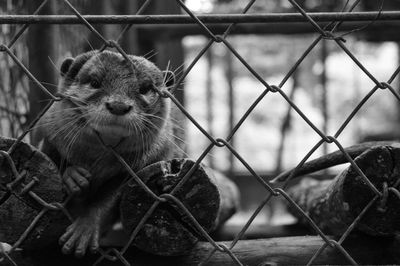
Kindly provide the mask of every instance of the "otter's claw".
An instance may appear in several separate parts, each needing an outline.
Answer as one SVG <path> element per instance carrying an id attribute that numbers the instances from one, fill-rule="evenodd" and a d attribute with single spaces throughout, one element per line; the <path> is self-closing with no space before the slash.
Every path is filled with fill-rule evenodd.
<path id="1" fill-rule="evenodd" d="M 73 195 L 80 195 L 84 194 L 83 192 L 89 188 L 89 181 L 91 177 L 91 174 L 85 169 L 81 167 L 71 166 L 64 171 L 63 178 L 62 178 L 68 192 Z"/>

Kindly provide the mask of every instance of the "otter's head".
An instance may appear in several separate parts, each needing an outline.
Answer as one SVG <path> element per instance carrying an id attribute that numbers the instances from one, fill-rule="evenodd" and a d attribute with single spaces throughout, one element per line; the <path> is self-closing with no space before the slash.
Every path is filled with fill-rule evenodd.
<path id="1" fill-rule="evenodd" d="M 165 86 L 170 86 L 174 83 L 173 73 L 160 71 L 155 65 L 143 57 L 129 56 L 131 63 L 118 53 L 107 51 L 99 52 L 93 51 L 79 55 L 75 59 L 69 58 L 65 59 L 61 66 L 61 72 L 62 78 L 60 83 L 59 92 L 68 98 L 62 101 L 64 111 L 68 111 L 71 117 L 79 117 L 83 129 L 88 132 L 92 131 L 96 132 L 104 139 L 119 139 L 131 137 L 143 142 L 156 135 L 162 129 L 169 114 L 170 104 L 168 99 L 160 97 L 155 88 L 161 89 Z M 74 105 L 74 99 L 83 104 Z M 132 68 L 131 62 L 135 65 Z"/>

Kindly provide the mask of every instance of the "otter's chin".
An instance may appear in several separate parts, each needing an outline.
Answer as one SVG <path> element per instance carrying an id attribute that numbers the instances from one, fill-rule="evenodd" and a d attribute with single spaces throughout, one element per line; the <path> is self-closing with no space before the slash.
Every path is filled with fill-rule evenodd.
<path id="1" fill-rule="evenodd" d="M 118 139 L 124 137 L 128 137 L 130 132 L 125 126 L 121 125 L 114 124 L 110 125 L 97 125 L 99 124 L 91 126 L 101 135 L 101 136 L 110 139 Z"/>

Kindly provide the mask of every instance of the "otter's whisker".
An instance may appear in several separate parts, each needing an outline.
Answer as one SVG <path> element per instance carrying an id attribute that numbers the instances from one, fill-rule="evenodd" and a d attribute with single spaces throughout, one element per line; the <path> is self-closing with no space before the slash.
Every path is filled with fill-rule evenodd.
<path id="1" fill-rule="evenodd" d="M 183 131 L 184 130 L 181 126 L 177 125 L 182 123 L 182 121 L 180 121 L 171 117 L 167 118 L 165 118 L 152 114 L 150 114 L 146 113 L 141 115 L 146 118 L 151 118 L 158 119 L 166 123 L 170 122 L 174 122 L 173 126 L 175 127 L 173 128 L 177 128 Z"/>
<path id="2" fill-rule="evenodd" d="M 171 133 L 164 135 L 164 136 L 167 141 L 168 141 L 181 151 L 184 155 L 188 156 L 184 150 L 180 147 L 179 146 L 175 141 L 168 137 L 169 136 L 173 137 L 182 142 L 183 143 L 185 143 L 184 140 L 183 140 L 180 138 Z M 157 126 L 149 120 L 148 119 L 144 119 L 145 124 L 149 125 L 150 127 L 144 127 L 145 130 L 151 130 L 151 126 L 153 129 L 158 130 Z"/>

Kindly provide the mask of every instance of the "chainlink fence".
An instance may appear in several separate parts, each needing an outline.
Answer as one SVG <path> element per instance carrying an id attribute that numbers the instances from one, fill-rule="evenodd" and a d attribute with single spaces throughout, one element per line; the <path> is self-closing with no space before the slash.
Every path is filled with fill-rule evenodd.
<path id="1" fill-rule="evenodd" d="M 344 241 L 365 212 L 386 192 L 378 190 L 369 180 L 346 152 L 338 140 L 339 136 L 364 104 L 372 97 L 377 90 L 388 90 L 400 101 L 400 96 L 391 85 L 400 71 L 400 65 L 387 81 L 380 81 L 374 77 L 346 46 L 346 35 L 340 35 L 335 32 L 345 20 L 351 18 L 351 14 L 360 1 L 356 1 L 350 6 L 343 9 L 341 14 L 328 14 L 316 16 L 309 14 L 294 0 L 288 0 L 298 13 L 270 17 L 272 21 L 283 21 L 300 19 L 308 21 L 319 35 L 302 54 L 284 77 L 279 84 L 270 84 L 261 77 L 257 72 L 226 39 L 236 24 L 251 18 L 244 15 L 257 0 L 250 1 L 243 10 L 241 15 L 234 15 L 220 19 L 211 15 L 207 17 L 198 16 L 189 9 L 182 0 L 176 1 L 188 16 L 181 16 L 182 20 L 195 22 L 204 32 L 209 40 L 185 70 L 173 88 L 162 90 L 156 89 L 160 97 L 170 98 L 181 111 L 209 140 L 209 145 L 198 158 L 191 169 L 169 194 L 157 195 L 148 188 L 128 165 L 121 156 L 111 148 L 107 147 L 127 169 L 130 174 L 130 178 L 127 182 L 135 181 L 154 199 L 154 203 L 133 230 L 126 245 L 122 248 L 101 249 L 97 263 L 110 259 L 119 261 L 123 265 L 130 265 L 123 256 L 140 230 L 160 203 L 169 203 L 174 208 L 180 208 L 179 213 L 185 213 L 190 222 L 214 248 L 214 250 L 200 263 L 205 265 L 215 252 L 222 252 L 228 254 L 236 265 L 243 265 L 232 250 L 244 235 L 251 224 L 262 208 L 274 197 L 283 197 L 291 207 L 298 210 L 325 242 L 310 260 L 309 265 L 319 256 L 326 247 L 335 248 L 347 258 L 349 264 L 358 264 L 342 245 Z M 308 125 L 319 135 L 320 139 L 295 168 L 300 168 L 317 149 L 325 143 L 336 145 L 343 153 L 354 168 L 368 185 L 375 195 L 339 240 L 335 240 L 326 235 L 307 214 L 291 198 L 285 191 L 290 177 L 278 188 L 273 188 L 271 183 L 265 180 L 251 167 L 251 163 L 241 156 L 230 143 L 230 140 L 259 103 L 271 93 L 278 93 Z M 261 201 L 259 206 L 236 236 L 229 246 L 219 244 L 205 231 L 175 194 L 191 176 L 202 161 L 213 148 L 228 149 L 243 165 L 265 190 L 267 196 Z M 361 100 L 333 136 L 327 135 L 312 122 L 281 88 L 288 80 L 306 57 L 323 39 L 334 43 L 343 50 L 375 85 Z M 226 138 L 214 137 L 207 132 L 174 96 L 174 92 L 196 64 L 205 54 L 210 47 L 215 43 L 226 47 L 265 88 L 240 119 Z M 0 45 L 0 51 L 12 59 L 31 81 L 52 99 L 38 116 L 32 121 L 27 130 L 22 133 L 8 151 L 1 151 L 1 158 L 13 169 L 14 181 L 7 186 L 9 193 L 15 193 L 13 183 L 18 182 L 23 174 L 17 172 L 12 158 L 14 150 L 18 144 L 32 129 L 40 118 L 50 107 L 54 102 L 60 101 L 67 96 L 53 95 L 34 77 L 11 50 L 23 33 L 29 28 L 29 24 L 24 24 L 9 42 Z M 64 207 L 65 203 L 49 203 L 42 199 L 30 190 L 33 184 L 26 184 L 23 189 L 23 193 L 28 193 L 43 209 L 17 241 L 12 246 L 8 252 L 0 252 L 0 258 L 12 264 L 17 265 L 13 258 L 13 253 L 18 248 L 45 213 L 50 210 L 61 210 L 68 214 Z M 129 61 L 128 56 L 118 43 L 120 39 L 108 40 L 102 36 L 74 6 L 67 0 L 63 0 L 64 4 L 75 14 L 80 24 L 84 25 L 104 43 L 100 50 L 115 49 Z M 235 21 L 226 28 L 223 34 L 214 34 L 202 18 L 222 23 L 228 21 Z M 353 18 L 366 18 L 372 21 L 382 19 L 384 14 L 380 12 L 368 13 L 363 14 L 358 11 L 358 16 Z M 143 15 L 152 0 L 146 0 L 135 15 Z M 155 15 L 147 17 L 161 24 L 164 18 Z M 318 20 L 332 21 L 323 28 L 318 24 Z M 44 0 L 33 15 L 38 14 L 48 1 Z M 129 30 L 133 24 L 127 24 L 121 33 L 120 37 Z M 62 19 L 46 23 L 62 23 Z M 396 187 L 390 187 L 388 191 L 397 191 Z M 172 18 L 179 21 L 179 16 Z M 25 22 L 21 19 L 20 23 Z M 390 14 L 394 16 L 399 14 Z"/>

